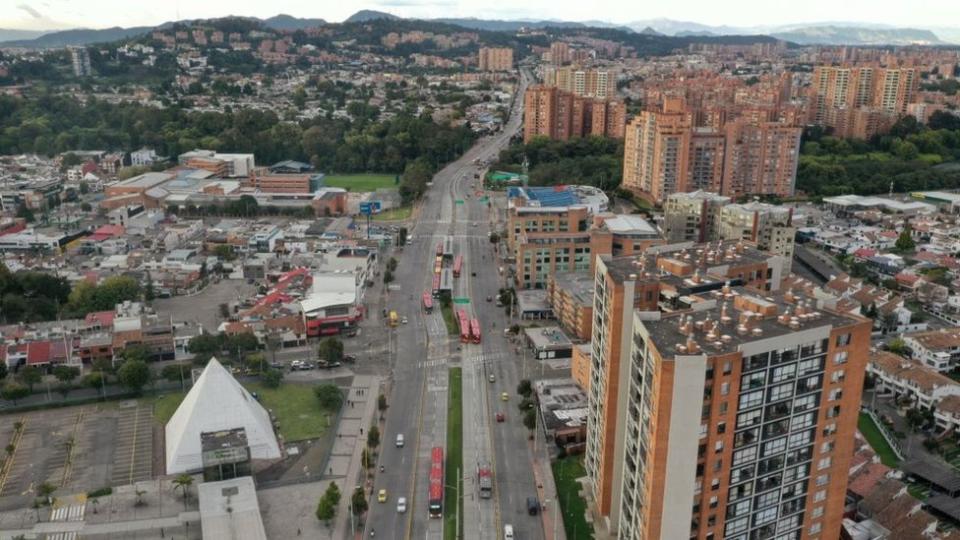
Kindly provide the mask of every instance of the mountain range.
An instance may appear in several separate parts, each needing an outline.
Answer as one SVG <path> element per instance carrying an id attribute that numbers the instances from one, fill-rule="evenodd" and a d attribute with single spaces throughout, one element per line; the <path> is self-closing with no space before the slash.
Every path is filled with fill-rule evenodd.
<path id="1" fill-rule="evenodd" d="M 623 25 L 596 20 L 578 22 L 554 20 L 531 20 L 527 19 L 505 20 L 466 18 L 437 18 L 429 20 L 479 30 L 515 32 L 522 28 L 584 28 L 588 27 L 611 28 L 654 36 L 701 37 L 739 35 L 766 35 L 803 45 L 814 44 L 855 45 L 940 45 L 960 42 L 960 27 L 908 28 L 853 22 L 833 22 L 771 26 L 716 26 L 693 22 L 660 18 L 634 21 Z M 74 29 L 48 32 L 0 29 L 0 45 L 8 47 L 51 48 L 113 41 L 136 36 L 149 31 L 154 27 L 145 27 L 94 29 Z M 283 13 L 267 19 L 254 19 L 275 30 L 297 30 L 328 24 L 321 18 L 300 18 Z M 401 17 L 381 11 L 361 10 L 346 19 L 344 23 L 354 23 L 380 19 L 400 19 Z M 156 28 L 164 28 L 174 24 L 169 21 Z"/>

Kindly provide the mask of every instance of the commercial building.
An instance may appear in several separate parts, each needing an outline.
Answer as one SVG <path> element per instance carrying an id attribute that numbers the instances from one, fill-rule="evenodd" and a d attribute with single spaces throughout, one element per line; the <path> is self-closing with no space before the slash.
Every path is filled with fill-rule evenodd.
<path id="1" fill-rule="evenodd" d="M 621 467 L 614 486 L 616 510 L 611 512 L 619 538 L 629 540 L 652 538 L 745 538 L 832 539 L 839 538 L 870 337 L 870 320 L 820 308 L 814 300 L 788 293 L 766 293 L 740 287 L 728 287 L 704 297 L 704 308 L 658 317 L 635 311 L 629 343 L 631 353 L 618 374 L 625 388 L 618 406 L 618 425 L 624 432 Z"/>
<path id="2" fill-rule="evenodd" d="M 592 334 L 592 364 L 590 372 L 590 414 L 585 463 L 589 479 L 588 487 L 597 518 L 608 519 L 619 511 L 615 501 L 614 481 L 624 472 L 622 454 L 625 434 L 618 419 L 620 403 L 626 397 L 621 391 L 621 365 L 629 362 L 634 309 L 646 312 L 668 312 L 685 311 L 704 304 L 710 292 L 722 289 L 728 282 L 737 285 L 748 284 L 759 290 L 768 291 L 776 290 L 782 277 L 782 261 L 780 257 L 763 253 L 736 242 L 720 242 L 711 244 L 678 244 L 650 247 L 640 256 L 620 257 L 598 256 L 596 262 Z M 615 516 L 610 523 L 616 526 Z"/>
<path id="3" fill-rule="evenodd" d="M 669 195 L 664 206 L 663 230 L 668 243 L 687 242 L 706 242 L 714 239 L 718 228 L 720 212 L 724 206 L 730 203 L 730 198 L 710 192 L 698 190 L 691 192 L 682 192 Z"/>
<path id="4" fill-rule="evenodd" d="M 218 177 L 225 178 L 247 177 L 254 171 L 255 163 L 253 154 L 226 154 L 208 150 L 198 150 L 182 153 L 178 157 L 178 163 L 191 168 L 209 171 Z"/>
<path id="5" fill-rule="evenodd" d="M 593 314 L 593 292 L 594 276 L 587 271 L 577 273 L 561 273 L 553 274 L 548 277 L 548 288 L 553 313 L 564 330 L 577 339 L 587 341 L 591 339 L 591 329 Z"/>
<path id="6" fill-rule="evenodd" d="M 560 41 L 551 43 L 550 48 L 550 60 L 552 64 L 559 66 L 570 63 L 571 59 L 571 52 L 569 44 L 565 42 Z"/>
<path id="7" fill-rule="evenodd" d="M 552 139 L 567 140 L 573 137 L 582 137 L 593 135 L 617 138 L 623 138 L 626 119 L 626 106 L 621 100 L 587 98 L 555 87 L 540 85 L 535 85 L 528 88 L 524 96 L 524 140 L 528 142 L 536 136 L 545 136 Z"/>
<path id="8" fill-rule="evenodd" d="M 512 71 L 513 67 L 513 48 L 503 48 L 481 47 L 478 53 L 478 67 L 480 71 Z"/>

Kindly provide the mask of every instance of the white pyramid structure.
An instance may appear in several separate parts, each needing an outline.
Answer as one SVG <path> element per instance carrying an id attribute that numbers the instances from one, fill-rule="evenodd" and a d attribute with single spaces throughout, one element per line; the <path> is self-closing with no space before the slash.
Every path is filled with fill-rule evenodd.
<path id="1" fill-rule="evenodd" d="M 222 365 L 216 358 L 212 358 L 165 427 L 166 441 L 166 471 L 168 475 L 202 470 L 201 433 L 244 428 L 252 459 L 277 459 L 281 457 L 281 451 L 268 413 L 256 400 Z"/>

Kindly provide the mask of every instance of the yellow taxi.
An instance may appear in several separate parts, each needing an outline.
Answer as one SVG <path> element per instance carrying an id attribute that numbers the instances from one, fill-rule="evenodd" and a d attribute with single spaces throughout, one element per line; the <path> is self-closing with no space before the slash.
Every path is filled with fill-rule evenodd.
<path id="1" fill-rule="evenodd" d="M 509 400 L 509 396 L 507 392 L 502 392 L 501 395 L 501 400 L 503 401 L 507 401 Z"/>
<path id="2" fill-rule="evenodd" d="M 387 493 L 386 489 L 380 489 L 377 496 L 378 502 L 383 503 L 387 502 Z"/>

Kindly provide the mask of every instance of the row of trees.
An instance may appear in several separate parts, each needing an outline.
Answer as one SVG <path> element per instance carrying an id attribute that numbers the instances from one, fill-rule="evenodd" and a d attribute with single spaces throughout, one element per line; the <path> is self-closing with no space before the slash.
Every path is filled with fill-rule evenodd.
<path id="1" fill-rule="evenodd" d="M 960 160 L 960 118 L 947 113 L 938 112 L 931 116 L 927 126 L 919 124 L 913 116 L 904 117 L 896 123 L 888 134 L 869 140 L 841 139 L 827 135 L 823 128 L 806 129 L 797 176 L 797 189 L 813 196 L 830 196 L 848 193 L 868 194 L 889 192 L 892 181 L 894 191 L 902 192 L 960 187 L 960 169 L 951 163 Z"/>
<path id="2" fill-rule="evenodd" d="M 111 276 L 98 285 L 82 281 L 72 288 L 65 278 L 52 274 L 32 271 L 10 272 L 6 266 L 0 263 L 0 320 L 6 323 L 52 320 L 59 316 L 72 317 L 81 317 L 90 312 L 112 310 L 119 303 L 130 300 L 137 300 L 141 298 L 143 291 L 138 281 L 130 276 Z"/>
<path id="3" fill-rule="evenodd" d="M 91 98 L 85 102 L 52 93 L 40 93 L 32 98 L 0 96 L 0 154 L 34 153 L 52 155 L 75 149 L 109 148 L 129 151 L 145 146 L 153 148 L 162 155 L 172 156 L 199 147 L 222 151 L 253 152 L 261 162 L 269 163 L 285 159 L 310 161 L 321 170 L 328 172 L 405 172 L 408 163 L 420 158 L 434 169 L 460 155 L 472 142 L 475 135 L 467 128 L 434 123 L 428 111 L 418 115 L 414 106 L 389 119 L 378 121 L 364 115 L 354 119 L 319 117 L 298 123 L 284 122 L 273 112 L 250 109 L 221 112 L 191 112 L 175 104 L 164 108 L 147 107 L 134 103 L 113 104 Z"/>
<path id="4" fill-rule="evenodd" d="M 536 137 L 527 144 L 514 144 L 501 151 L 498 161 L 492 166 L 492 170 L 503 170 L 521 173 L 524 159 L 528 160 L 529 172 L 529 180 L 532 185 L 578 184 L 592 185 L 604 190 L 612 190 L 618 186 L 622 178 L 623 144 L 620 140 L 593 136 L 582 138 L 574 138 L 567 141 L 554 140 L 544 137 Z"/>

